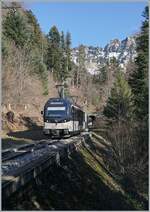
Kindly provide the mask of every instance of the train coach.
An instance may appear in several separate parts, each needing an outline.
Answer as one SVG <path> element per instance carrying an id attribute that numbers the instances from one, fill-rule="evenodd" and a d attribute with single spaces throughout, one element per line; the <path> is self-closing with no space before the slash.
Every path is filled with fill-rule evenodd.
<path id="1" fill-rule="evenodd" d="M 85 112 L 78 106 L 75 104 L 70 100 L 66 98 L 50 98 L 46 103 L 44 107 L 44 111 L 41 111 L 42 116 L 43 114 L 44 124 L 43 131 L 45 135 L 53 136 L 57 136 L 72 135 L 77 134 L 85 130 L 87 125 L 86 120 L 87 120 L 87 116 Z"/>

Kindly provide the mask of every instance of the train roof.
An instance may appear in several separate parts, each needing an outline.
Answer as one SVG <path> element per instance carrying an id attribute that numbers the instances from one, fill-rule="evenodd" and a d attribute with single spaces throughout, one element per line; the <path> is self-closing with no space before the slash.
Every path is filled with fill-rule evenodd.
<path id="1" fill-rule="evenodd" d="M 51 98 L 46 102 L 45 106 L 47 106 L 51 104 L 56 105 L 61 103 L 67 105 L 72 105 L 82 110 L 80 106 L 74 103 L 73 102 L 71 99 L 65 98 L 58 98 L 54 97 L 56 98 Z"/>
<path id="2" fill-rule="evenodd" d="M 46 104 L 53 103 L 59 104 L 60 102 L 65 103 L 69 103 L 67 104 L 71 103 L 69 104 L 73 103 L 68 99 L 66 98 L 50 98 L 46 103 Z"/>

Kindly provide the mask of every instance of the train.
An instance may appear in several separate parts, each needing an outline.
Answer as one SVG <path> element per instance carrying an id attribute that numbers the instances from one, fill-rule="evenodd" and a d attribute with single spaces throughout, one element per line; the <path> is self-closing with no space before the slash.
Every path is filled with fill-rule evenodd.
<path id="1" fill-rule="evenodd" d="M 70 99 L 64 98 L 50 98 L 46 103 L 44 107 L 44 110 L 40 112 L 43 116 L 44 125 L 43 128 L 43 132 L 44 134 L 52 137 L 53 136 L 64 136 L 69 135 L 69 136 L 81 133 L 82 132 L 87 130 L 88 122 L 87 117 L 87 113 L 84 112 L 81 108 L 81 107 L 76 104 L 73 103 Z"/>

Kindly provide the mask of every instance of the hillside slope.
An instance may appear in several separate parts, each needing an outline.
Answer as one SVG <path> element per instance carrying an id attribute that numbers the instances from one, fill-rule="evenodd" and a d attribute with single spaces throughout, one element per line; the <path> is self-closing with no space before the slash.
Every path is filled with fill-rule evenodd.
<path id="1" fill-rule="evenodd" d="M 114 179 L 103 162 L 104 157 L 103 155 L 107 153 L 107 149 L 105 146 L 98 142 L 98 144 L 93 140 L 89 140 L 87 144 L 82 146 L 77 152 L 72 153 L 68 159 L 61 162 L 60 166 L 53 165 L 50 169 L 46 170 L 42 175 L 28 184 L 28 185 L 23 192 L 21 196 L 17 193 L 7 201 L 7 205 L 3 205 L 3 209 L 8 210 L 68 210 L 147 210 L 147 201 L 143 198 L 129 193 L 125 191 L 121 184 Z"/>

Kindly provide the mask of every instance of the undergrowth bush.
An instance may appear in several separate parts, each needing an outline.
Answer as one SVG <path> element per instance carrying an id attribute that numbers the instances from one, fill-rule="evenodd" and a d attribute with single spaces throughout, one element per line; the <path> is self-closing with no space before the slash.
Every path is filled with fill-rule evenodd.
<path id="1" fill-rule="evenodd" d="M 111 144 L 110 154 L 110 158 L 107 159 L 107 163 L 111 171 L 117 179 L 121 181 L 126 189 L 131 190 L 129 191 L 148 193 L 148 153 L 146 150 L 145 142 L 147 142 L 143 140 L 143 135 L 145 135 L 145 131 L 144 128 L 140 128 L 140 124 L 131 122 L 120 121 L 113 124 L 109 129 L 107 133 L 107 138 Z"/>

